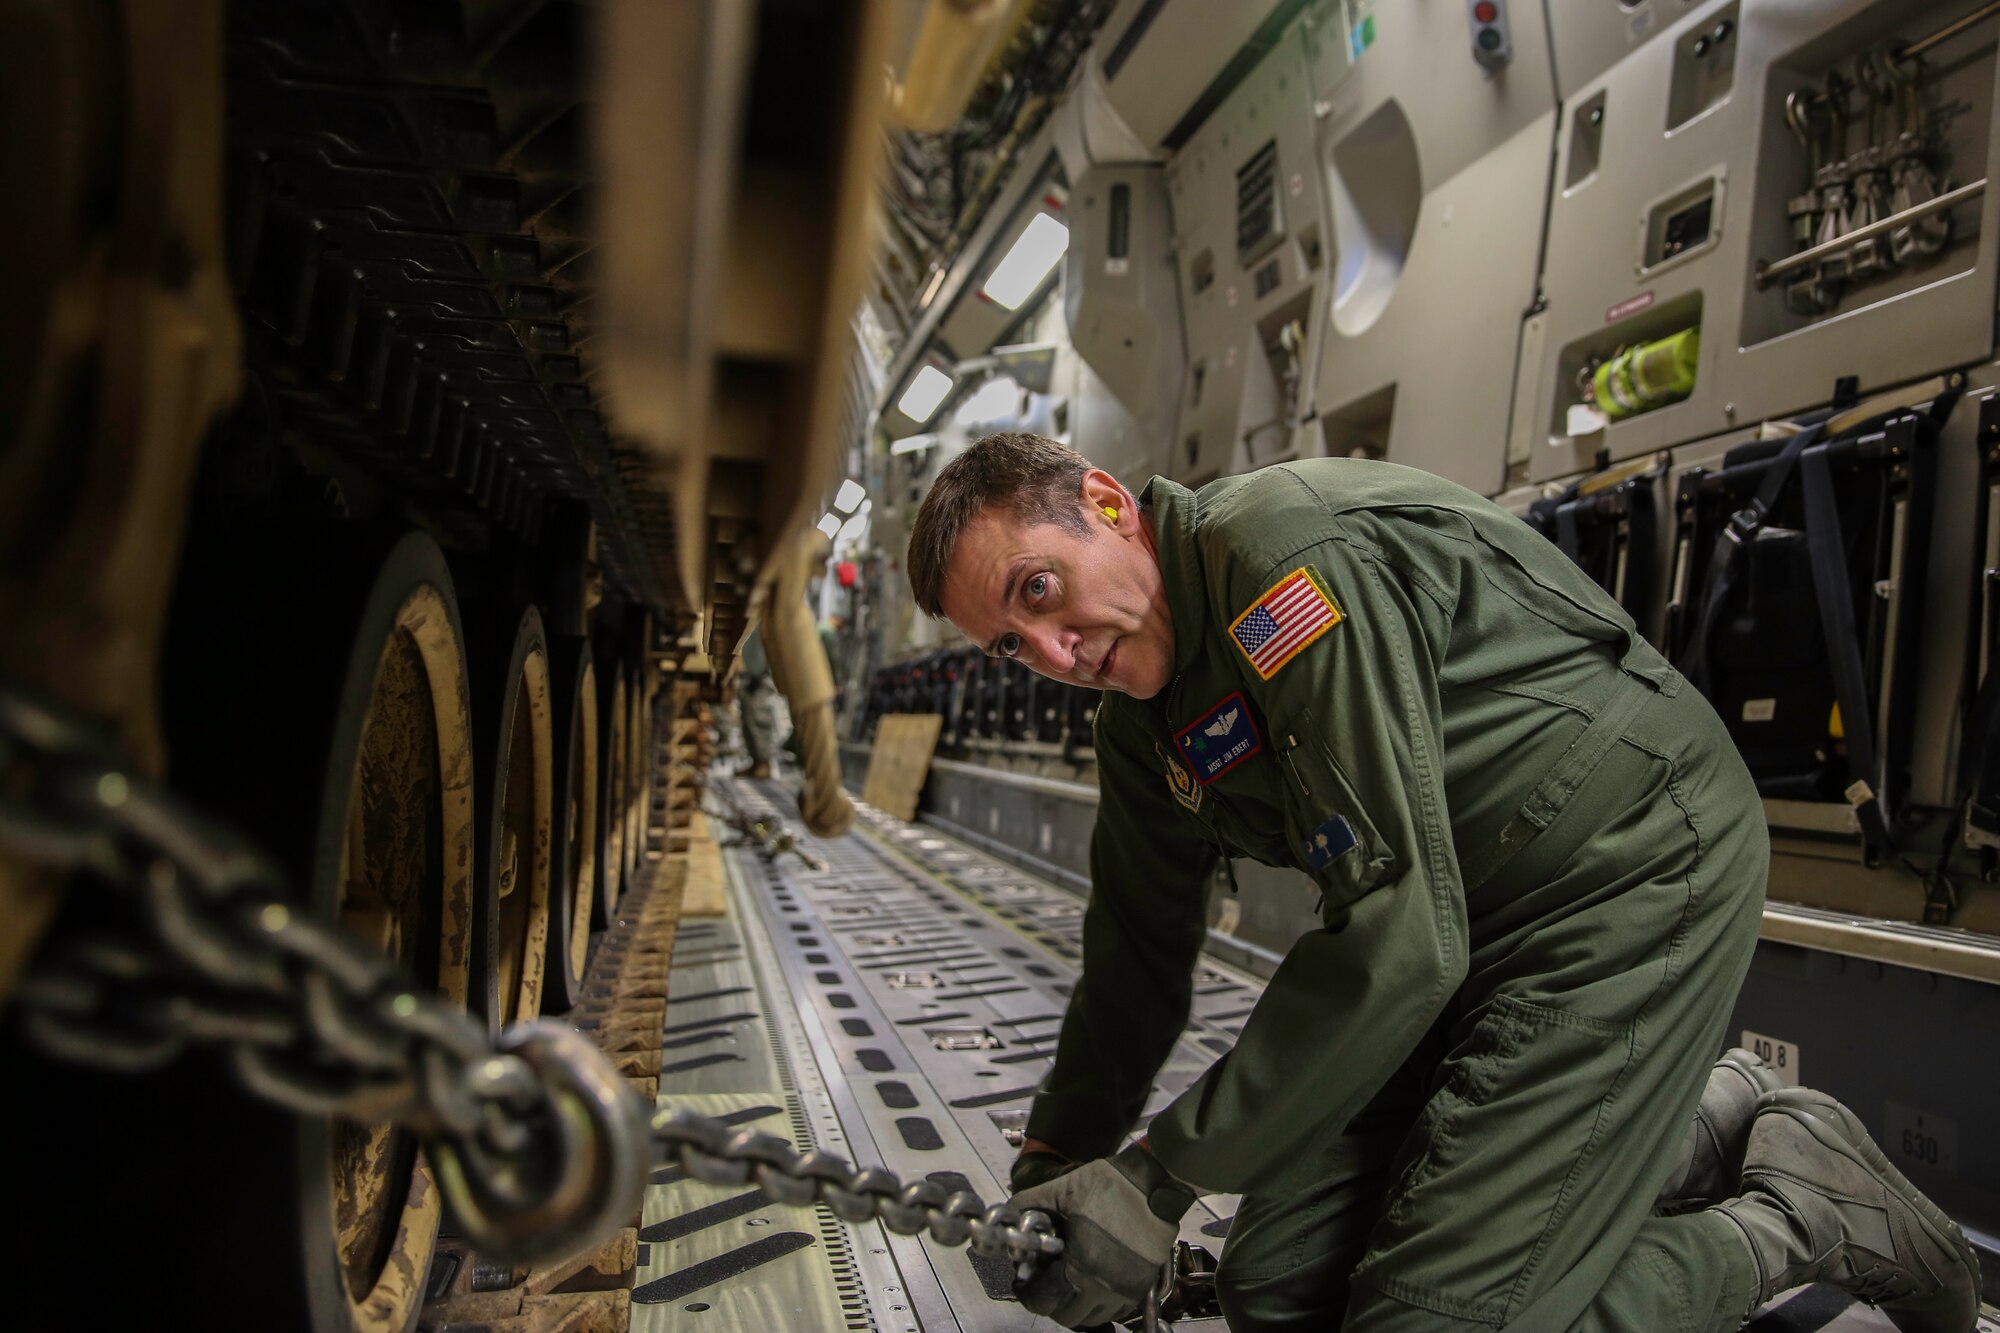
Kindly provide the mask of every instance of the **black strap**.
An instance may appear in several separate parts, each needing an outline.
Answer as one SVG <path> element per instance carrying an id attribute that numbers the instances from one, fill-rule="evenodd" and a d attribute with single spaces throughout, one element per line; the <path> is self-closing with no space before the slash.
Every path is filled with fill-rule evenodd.
<path id="1" fill-rule="evenodd" d="M 1876 859 L 1894 850 L 1883 811 L 1880 788 L 1884 778 L 1876 752 L 1873 723 L 1853 606 L 1852 587 L 1826 444 L 1815 444 L 1803 450 L 1800 462 L 1805 504 L 1805 528 L 1823 633 L 1840 708 L 1852 783 L 1846 793 L 1862 824 L 1865 850 Z"/>
<path id="2" fill-rule="evenodd" d="M 1626 487 L 1627 565 L 1625 588 L 1626 610 L 1640 620 L 1642 612 L 1650 613 L 1655 603 L 1652 593 L 1652 573 L 1657 557 L 1658 512 L 1653 488 L 1655 473 L 1648 473 Z"/>
<path id="3" fill-rule="evenodd" d="M 2000 837 L 2000 662 L 1991 665 L 1975 696 L 1961 746 L 1956 787 L 1965 807 L 1967 824 L 1993 837 Z M 1958 829 L 1948 835 L 1947 848 L 1958 839 Z"/>
<path id="4" fill-rule="evenodd" d="M 1566 498 L 1557 506 L 1555 514 L 1556 545 L 1573 564 L 1582 565 L 1581 545 L 1577 519 L 1578 510 L 1588 505 L 1591 501 Z"/>
<path id="5" fill-rule="evenodd" d="M 1801 454 L 1816 442 L 1824 427 L 1823 421 L 1804 427 L 1789 440 L 1768 466 L 1757 492 L 1745 507 L 1732 514 L 1716 544 L 1708 565 L 1695 628 L 1683 651 L 1680 669 L 1705 694 L 1713 697 L 1709 665 L 1709 645 L 1724 603 L 1736 580 L 1742 558 L 1776 504 Z"/>

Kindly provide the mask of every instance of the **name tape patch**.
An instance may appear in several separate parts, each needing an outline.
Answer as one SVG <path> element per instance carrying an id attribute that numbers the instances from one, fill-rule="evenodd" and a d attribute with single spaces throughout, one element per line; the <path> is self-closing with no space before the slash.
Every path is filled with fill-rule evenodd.
<path id="1" fill-rule="evenodd" d="M 1291 659 L 1344 618 L 1309 566 L 1301 566 L 1274 585 L 1238 617 L 1229 629 L 1232 638 L 1262 679 L 1268 680 Z"/>
<path id="2" fill-rule="evenodd" d="M 1192 770 L 1196 782 L 1205 786 L 1261 750 L 1261 741 L 1242 691 L 1237 691 L 1211 707 L 1176 736 L 1176 747 Z"/>

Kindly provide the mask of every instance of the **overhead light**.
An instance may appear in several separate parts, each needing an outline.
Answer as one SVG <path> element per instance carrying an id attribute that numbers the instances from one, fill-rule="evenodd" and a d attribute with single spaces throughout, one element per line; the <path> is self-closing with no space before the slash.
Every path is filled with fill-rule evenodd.
<path id="1" fill-rule="evenodd" d="M 837 543 L 846 542 L 850 543 L 859 541 L 868 521 L 867 511 L 861 511 L 849 518 L 839 529 L 834 539 Z"/>
<path id="2" fill-rule="evenodd" d="M 982 287 L 982 293 L 1007 310 L 1016 310 L 1036 291 L 1066 251 L 1069 233 L 1066 226 L 1047 213 L 1037 213 Z"/>
<path id="3" fill-rule="evenodd" d="M 925 364 L 915 375 L 898 402 L 898 411 L 911 420 L 920 423 L 928 422 L 953 386 L 952 378 L 936 366 Z"/>
<path id="4" fill-rule="evenodd" d="M 841 519 L 836 514 L 828 513 L 823 516 L 816 526 L 830 540 L 836 536 L 842 525 Z"/>
<path id="5" fill-rule="evenodd" d="M 984 384 L 975 392 L 967 397 L 953 417 L 957 425 L 966 426 L 1012 419 L 1019 415 L 1021 404 L 1019 383 L 1007 376 L 997 376 Z"/>
<path id="6" fill-rule="evenodd" d="M 842 482 L 833 503 L 835 510 L 844 515 L 852 513 L 861 502 L 865 494 L 865 488 L 851 478 Z"/>
<path id="7" fill-rule="evenodd" d="M 930 448 L 938 444 L 942 437 L 935 432 L 912 435 L 897 440 L 890 445 L 889 452 L 891 456 L 907 455 Z"/>

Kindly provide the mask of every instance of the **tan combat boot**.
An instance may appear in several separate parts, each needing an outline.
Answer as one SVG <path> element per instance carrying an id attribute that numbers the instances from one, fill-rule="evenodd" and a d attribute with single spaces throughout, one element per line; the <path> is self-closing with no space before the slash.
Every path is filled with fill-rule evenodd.
<path id="1" fill-rule="evenodd" d="M 1976 1255 L 1961 1230 L 1889 1163 L 1853 1114 L 1829 1095 L 1805 1088 L 1787 1088 L 1761 1098 L 1743 1161 L 1743 1194 L 1716 1207 L 1743 1231 L 1761 1278 L 1751 1310 L 1783 1291 L 1813 1282 L 1827 1282 L 1882 1310 L 1902 1333 L 1972 1333 L 1978 1316 L 1979 1278 Z"/>
<path id="2" fill-rule="evenodd" d="M 1735 1048 L 1725 1052 L 1712 1069 L 1693 1120 L 1684 1136 L 1677 1165 L 1658 1199 L 1670 1213 L 1708 1204 L 1737 1195 L 1740 1167 L 1759 1097 L 1781 1087 L 1777 1072 L 1749 1049 Z"/>

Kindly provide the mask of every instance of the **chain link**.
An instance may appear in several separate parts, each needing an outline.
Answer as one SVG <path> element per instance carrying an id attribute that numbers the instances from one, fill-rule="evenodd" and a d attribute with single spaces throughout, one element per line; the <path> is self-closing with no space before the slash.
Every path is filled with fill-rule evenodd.
<path id="1" fill-rule="evenodd" d="M 906 1184 L 880 1166 L 858 1169 L 837 1155 L 816 1148 L 799 1154 L 782 1138 L 755 1130 L 739 1129 L 684 1110 L 660 1111 L 652 1121 L 653 1136 L 665 1155 L 693 1177 L 712 1184 L 753 1185 L 771 1199 L 788 1204 L 822 1203 L 845 1222 L 860 1223 L 878 1220 L 898 1235 L 925 1234 L 945 1246 L 969 1245 L 976 1252 L 1004 1256 L 1021 1266 L 1022 1277 L 1033 1265 L 1061 1254 L 1063 1246 L 1048 1214 L 1003 1203 L 987 1205 L 972 1190 L 950 1191 L 928 1178 Z"/>
<path id="2" fill-rule="evenodd" d="M 252 1094 L 301 1114 L 400 1124 L 421 1135 L 453 1218 L 478 1251 L 498 1261 L 525 1261 L 574 1254 L 609 1237 L 637 1212 L 649 1168 L 666 1161 L 709 1183 L 750 1184 L 778 1203 L 823 1204 L 846 1222 L 880 1221 L 892 1231 L 1010 1258 L 1021 1270 L 1062 1253 L 1051 1217 L 873 1168 L 856 1169 L 837 1156 L 677 1109 L 654 1115 L 592 1042 L 558 1022 L 517 1023 L 492 1041 L 481 1022 L 412 985 L 393 962 L 345 931 L 292 909 L 279 870 L 234 834 L 121 768 L 115 749 L 89 727 L 40 699 L 0 681 L 0 852 L 80 878 L 71 894 L 111 898 L 63 914 L 12 998 L 23 1033 L 48 1055 L 101 1069 L 135 1073 L 162 1066 L 196 1045 L 220 1047 Z"/>

